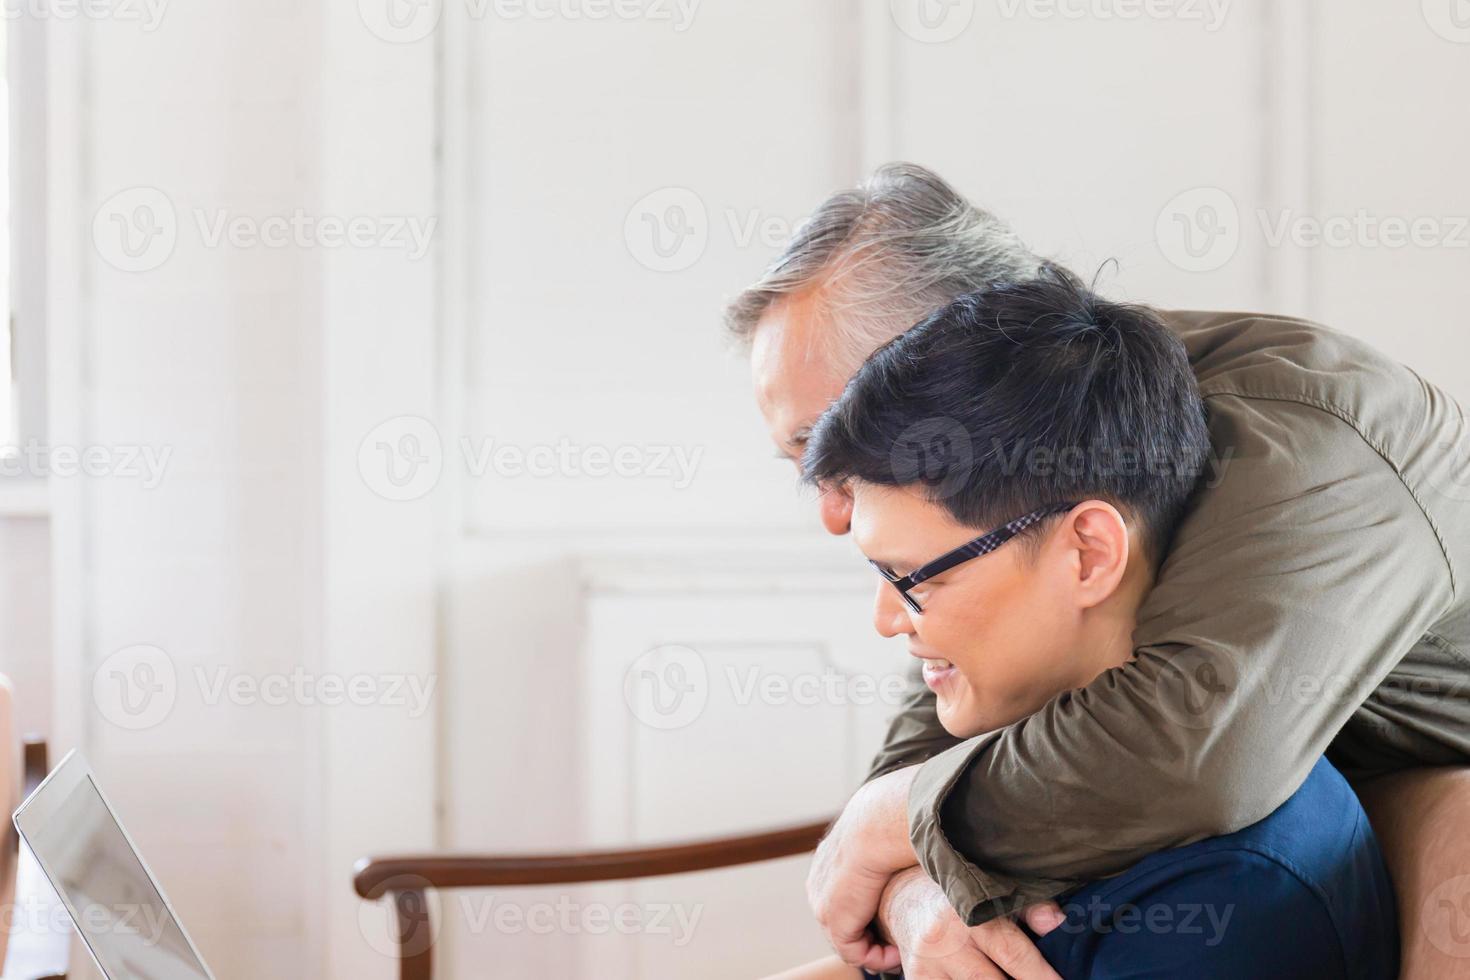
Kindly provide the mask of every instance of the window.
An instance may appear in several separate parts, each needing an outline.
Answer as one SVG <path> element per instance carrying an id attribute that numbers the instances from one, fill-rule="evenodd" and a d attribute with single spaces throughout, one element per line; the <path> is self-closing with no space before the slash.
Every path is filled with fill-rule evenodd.
<path id="1" fill-rule="evenodd" d="M 0 19 L 0 92 L 4 93 L 0 100 L 0 452 L 5 452 L 17 443 L 16 418 L 18 409 L 14 379 L 12 317 L 10 278 L 11 271 L 10 168 L 9 84 L 8 29 L 10 17 Z"/>
<path id="2" fill-rule="evenodd" d="M 46 198 L 46 124 L 44 36 L 39 17 L 0 17 L 0 457 L 23 451 L 27 443 L 46 443 L 46 338 L 44 316 L 46 270 L 45 202 Z M 0 481 L 13 492 L 17 483 L 36 483 L 35 474 L 18 472 L 13 464 L 0 468 Z"/>

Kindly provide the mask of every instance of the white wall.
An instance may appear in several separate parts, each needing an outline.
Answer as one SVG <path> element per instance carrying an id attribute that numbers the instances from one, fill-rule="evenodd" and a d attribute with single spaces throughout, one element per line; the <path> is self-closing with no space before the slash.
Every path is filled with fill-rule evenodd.
<path id="1" fill-rule="evenodd" d="M 1458 166 L 1470 136 L 1444 115 L 1470 77 L 1470 59 L 1414 5 L 1396 13 L 1243 0 L 1162 20 L 1062 16 L 1045 4 L 947 4 L 926 24 L 905 4 L 826 1 L 633 5 L 644 17 L 518 16 L 474 2 L 414 6 L 400 22 L 367 0 L 355 4 L 168 4 L 155 27 L 116 19 L 47 22 L 52 444 L 171 452 L 165 481 L 151 490 L 126 477 L 52 480 L 50 523 L 3 524 L 4 613 L 25 606 L 49 537 L 52 615 L 20 634 L 55 645 L 49 722 L 59 747 L 85 746 L 220 976 L 391 977 L 383 913 L 350 895 L 350 862 L 364 853 L 426 848 L 547 848 L 688 835 L 804 817 L 839 804 L 877 738 L 885 705 L 734 703 L 717 683 L 697 724 L 661 730 L 627 706 L 627 681 L 681 644 L 718 680 L 727 667 L 882 674 L 899 655 L 867 635 L 868 581 L 847 543 L 825 540 L 758 426 L 743 365 L 718 338 L 719 303 L 756 274 L 789 228 L 825 194 L 888 158 L 931 164 L 1045 250 L 1087 273 L 1116 256 L 1106 289 L 1168 305 L 1272 308 L 1320 316 L 1377 343 L 1467 396 L 1464 247 L 1270 246 L 1262 229 L 1287 217 L 1432 217 L 1446 236 L 1470 206 Z M 722 950 L 700 975 L 745 976 L 822 948 L 800 905 L 800 860 L 759 869 L 563 893 L 574 902 L 700 905 L 706 918 L 693 944 L 504 930 L 453 917 L 438 952 L 454 976 L 480 976 L 492 960 L 506 975 L 682 976 Z M 194 669 L 257 681 L 289 673 L 435 682 L 436 697 L 416 716 L 395 705 L 208 704 Z M 222 211 L 252 227 L 272 215 L 436 222 L 423 256 L 388 245 L 208 243 L 199 225 Z M 589 449 L 631 448 L 640 473 L 623 477 L 474 471 L 483 451 L 568 447 L 582 468 Z M 139 644 L 159 648 L 179 681 L 167 715 L 138 731 L 107 685 L 136 675 Z M 115 225 L 163 195 L 177 241 L 167 259 L 118 253 Z M 1217 245 L 1191 257 L 1178 233 L 1221 217 Z M 648 472 L 665 449 L 698 459 L 687 479 Z M 474 899 L 523 908 L 559 895 L 517 890 Z M 438 472 L 432 487 L 391 478 Z M 818 750 L 841 761 L 788 763 Z"/>
<path id="2" fill-rule="evenodd" d="M 383 698 L 326 711 L 317 800 L 320 806 L 318 881 L 325 897 L 320 934 L 312 937 L 325 953 L 324 974 L 335 977 L 390 976 L 390 930 L 384 906 L 366 906 L 349 891 L 351 865 L 366 854 L 432 848 L 440 785 L 436 756 L 440 670 L 438 663 L 441 578 L 439 536 L 444 517 L 436 496 L 396 501 L 383 496 L 380 447 L 396 452 L 402 434 L 394 418 L 435 416 L 439 399 L 437 264 L 438 179 L 435 170 L 435 65 L 432 46 L 385 44 L 350 4 L 322 8 L 321 99 L 314 151 L 321 169 L 320 214 L 365 220 L 379 237 L 365 247 L 321 250 L 319 417 L 324 442 L 315 468 L 321 480 L 322 585 L 323 668 L 328 674 L 381 684 Z M 421 229 L 428 251 L 396 247 L 399 222 Z M 428 699 L 421 704 L 402 702 L 391 692 L 394 685 L 418 684 Z"/>
<path id="3" fill-rule="evenodd" d="M 1465 31 L 1452 29 L 1450 0 L 1391 9 L 1323 2 L 1271 3 L 1225 2 L 1218 18 L 1205 3 L 1162 4 L 1178 16 L 1131 19 L 1064 16 L 1055 10 L 1112 9 L 1114 5 L 1012 3 L 951 5 L 951 28 L 973 15 L 957 38 L 929 44 L 898 31 L 888 34 L 892 155 L 926 162 L 956 182 L 978 202 L 1009 219 L 1035 247 L 1089 276 L 1112 258 L 1119 264 L 1102 272 L 1103 287 L 1143 301 L 1175 307 L 1269 310 L 1316 318 L 1371 341 L 1466 399 L 1470 341 L 1461 328 L 1470 282 L 1463 273 L 1470 254 L 1470 195 L 1459 168 L 1470 134 L 1444 96 L 1463 87 L 1470 72 Z M 1186 222 L 1203 247 L 1206 222 L 1218 216 L 1221 233 L 1210 251 L 1193 259 L 1182 251 L 1179 230 Z M 1425 221 L 1426 245 L 1394 237 L 1393 224 Z M 1319 245 L 1311 239 L 1313 223 L 1329 226 Z"/>
<path id="4" fill-rule="evenodd" d="M 321 971 L 318 911 L 328 887 L 345 888 L 346 867 L 323 877 L 319 804 L 322 718 L 305 704 L 269 705 L 216 693 L 214 684 L 320 669 L 321 393 L 318 260 L 308 249 L 213 242 L 200 226 L 223 214 L 253 221 L 313 205 L 318 139 L 319 13 L 308 6 L 169 4 L 153 26 L 121 18 L 48 20 L 52 446 L 97 447 L 120 469 L 133 452 L 169 453 L 159 480 L 125 474 L 52 479 L 56 638 L 55 741 L 84 748 L 204 952 L 224 977 L 315 975 Z"/>

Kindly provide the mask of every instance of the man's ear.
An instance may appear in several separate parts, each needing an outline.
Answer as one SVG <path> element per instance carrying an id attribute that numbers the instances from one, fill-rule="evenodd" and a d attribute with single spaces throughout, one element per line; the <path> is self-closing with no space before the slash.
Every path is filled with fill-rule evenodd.
<path id="1" fill-rule="evenodd" d="M 1083 502 L 1066 514 L 1063 531 L 1067 545 L 1073 556 L 1076 595 L 1082 608 L 1091 608 L 1102 603 L 1118 590 L 1127 569 L 1132 546 L 1128 524 L 1118 509 L 1105 501 L 1093 499 Z"/>

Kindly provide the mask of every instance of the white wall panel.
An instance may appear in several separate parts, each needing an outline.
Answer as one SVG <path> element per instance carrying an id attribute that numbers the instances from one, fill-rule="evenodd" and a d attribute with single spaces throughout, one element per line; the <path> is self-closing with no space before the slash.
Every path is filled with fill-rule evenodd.
<path id="1" fill-rule="evenodd" d="M 700 4 L 687 31 L 662 21 L 598 22 L 488 19 L 468 25 L 464 126 L 470 131 L 467 206 L 472 224 L 465 289 L 468 316 L 466 433 L 523 448 L 540 445 L 679 447 L 700 458 L 691 483 L 663 478 L 491 477 L 471 480 L 469 525 L 483 530 L 802 527 L 786 472 L 761 464 L 772 454 L 749 400 L 746 366 L 724 349 L 719 324 L 722 301 L 754 277 L 795 223 L 829 189 L 857 178 L 853 65 L 854 13 L 846 3 Z M 654 249 L 655 232 L 670 255 L 660 259 Z"/>
<path id="2" fill-rule="evenodd" d="M 1319 222 L 1339 222 L 1348 233 L 1313 248 L 1313 315 L 1363 338 L 1399 358 L 1470 405 L 1470 184 L 1465 180 L 1465 160 L 1470 157 L 1470 124 L 1458 96 L 1470 85 L 1470 29 L 1449 32 L 1450 16 L 1464 6 L 1431 0 L 1415 9 L 1354 8 L 1351 17 L 1342 9 L 1320 18 L 1320 76 L 1316 85 L 1318 152 L 1314 165 L 1315 196 L 1298 212 Z M 1419 241 L 1405 240 L 1404 225 L 1421 224 Z"/>
<path id="3" fill-rule="evenodd" d="M 300 207 L 311 191 L 299 162 L 312 154 L 310 128 L 317 31 L 308 9 L 265 19 L 238 5 L 169 6 L 153 31 L 124 20 L 50 19 L 46 26 L 53 68 L 50 109 L 52 445 L 123 452 L 142 446 L 171 456 L 156 487 L 121 475 L 52 478 L 56 535 L 56 748 L 84 747 L 138 843 L 221 977 L 309 974 L 319 932 L 308 928 L 322 895 L 313 863 L 320 842 L 308 789 L 314 738 L 311 708 L 213 701 L 194 670 L 258 677 L 299 667 L 312 668 L 311 510 L 317 457 L 308 420 L 318 412 L 309 258 L 298 249 L 254 249 L 210 244 L 198 232 L 195 211 L 219 208 L 254 219 Z M 140 644 L 156 645 L 178 680 L 166 713 L 138 728 L 93 691 L 94 674 L 114 682 L 114 652 Z M 113 221 L 143 217 L 112 197 L 132 187 L 165 202 L 151 217 L 178 235 L 174 251 L 129 272 L 118 267 Z M 144 683 L 132 696 L 148 698 L 146 678 L 123 670 L 121 680 Z"/>
<path id="4" fill-rule="evenodd" d="M 1091 279 L 1105 261 L 1117 258 L 1120 268 L 1106 270 L 1101 281 L 1108 290 L 1164 305 L 1247 307 L 1260 300 L 1259 276 L 1249 247 L 1207 275 L 1178 268 L 1155 239 L 1156 220 L 1175 196 L 1199 187 L 1219 188 L 1238 200 L 1251 200 L 1260 190 L 1263 105 L 1258 86 L 1262 55 L 1259 19 L 1255 3 L 1222 3 L 1218 12 L 1203 2 L 1151 4 L 1065 3 L 1001 0 L 949 5 L 935 30 L 892 31 L 895 142 L 890 155 L 930 165 L 983 206 L 1011 222 L 1031 246 Z M 1145 6 L 1174 13 L 1159 19 L 1138 14 Z M 1109 14 L 1132 9 L 1133 17 Z"/>

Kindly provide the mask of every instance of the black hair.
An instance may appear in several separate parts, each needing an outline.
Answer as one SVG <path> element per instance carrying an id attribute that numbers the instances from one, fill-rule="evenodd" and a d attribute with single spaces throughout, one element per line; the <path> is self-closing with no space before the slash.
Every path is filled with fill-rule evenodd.
<path id="1" fill-rule="evenodd" d="M 805 481 L 829 486 L 855 480 L 886 486 L 917 486 L 961 523 L 983 530 L 1048 505 L 1094 498 L 1106 500 L 1140 523 L 1145 550 L 1155 562 L 1161 557 L 1210 451 L 1205 412 L 1183 345 L 1150 309 L 1101 299 L 1067 271 L 1049 265 L 1035 278 L 963 294 L 874 352 L 812 429 L 802 463 Z"/>

